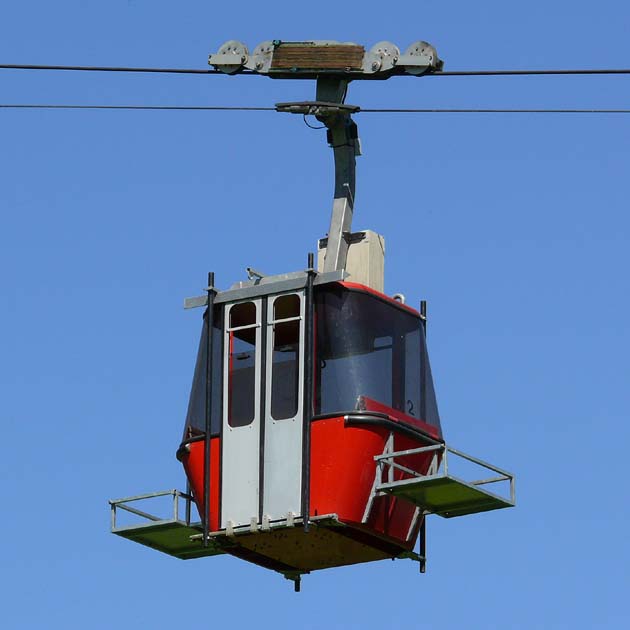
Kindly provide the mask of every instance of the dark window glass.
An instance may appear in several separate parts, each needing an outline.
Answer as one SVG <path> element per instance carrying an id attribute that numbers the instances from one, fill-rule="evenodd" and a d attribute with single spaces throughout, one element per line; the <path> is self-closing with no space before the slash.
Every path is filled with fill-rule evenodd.
<path id="1" fill-rule="evenodd" d="M 421 419 L 425 417 L 421 402 L 421 385 L 423 378 L 423 370 L 420 338 L 421 332 L 420 327 L 405 336 L 405 367 L 404 374 L 405 378 L 404 383 L 404 411 L 409 415 Z"/>
<path id="2" fill-rule="evenodd" d="M 274 320 L 285 319 L 293 317 L 300 317 L 300 297 L 296 294 L 291 294 L 277 298 L 274 302 Z"/>
<path id="3" fill-rule="evenodd" d="M 246 303 L 237 304 L 232 307 L 230 311 L 230 328 L 234 328 L 243 326 L 256 324 L 256 305 L 252 302 L 244 302 Z"/>
<path id="4" fill-rule="evenodd" d="M 317 331 L 316 348 L 316 413 L 321 414 L 356 410 L 362 398 L 368 398 L 396 410 L 439 427 L 439 419 L 424 336 L 419 317 L 372 295 L 336 286 L 318 290 L 316 300 Z"/>
<path id="5" fill-rule="evenodd" d="M 327 357 L 323 350 L 318 353 L 319 363 L 320 385 L 318 389 L 320 396 L 320 413 L 326 413 L 356 409 L 359 396 L 366 396 L 391 407 L 392 403 L 392 344 L 384 347 L 347 347 L 342 353 L 336 352 L 330 353 Z"/>
<path id="6" fill-rule="evenodd" d="M 440 421 L 436 396 L 433 381 L 431 369 L 424 332 L 421 328 L 420 333 L 421 337 L 421 412 L 420 417 L 430 424 L 440 427 Z"/>
<path id="7" fill-rule="evenodd" d="M 204 321 L 197 356 L 187 414 L 183 440 L 205 433 L 206 392 L 207 328 L 204 314 Z M 215 309 L 212 337 L 211 408 L 211 434 L 219 434 L 222 412 L 222 385 L 223 381 L 222 354 L 222 317 L 223 309 L 218 305 Z"/>
<path id="8" fill-rule="evenodd" d="M 228 355 L 228 424 L 232 427 L 241 427 L 250 424 L 254 419 L 255 414 L 256 368 L 256 327 L 254 327 L 233 331 L 229 334 L 230 345 Z M 251 302 L 235 305 L 230 312 L 230 319 L 231 327 L 250 325 L 256 323 L 256 305 Z"/>
<path id="9" fill-rule="evenodd" d="M 299 380 L 299 346 L 300 320 L 296 320 L 274 324 L 273 335 L 272 379 L 271 388 L 271 415 L 276 420 L 292 418 L 297 414 L 298 406 Z M 299 312 L 299 297 L 298 299 L 298 314 Z"/>

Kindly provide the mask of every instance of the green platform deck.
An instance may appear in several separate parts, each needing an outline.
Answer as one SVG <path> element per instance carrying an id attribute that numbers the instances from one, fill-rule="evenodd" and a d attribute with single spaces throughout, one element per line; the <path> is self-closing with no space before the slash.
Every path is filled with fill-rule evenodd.
<path id="1" fill-rule="evenodd" d="M 482 489 L 478 486 L 468 483 L 449 475 L 435 475 L 431 476 L 407 479 L 379 485 L 378 490 L 409 501 L 428 512 L 449 518 L 515 506 L 512 501 Z"/>
<path id="2" fill-rule="evenodd" d="M 224 552 L 217 546 L 212 544 L 204 548 L 200 540 L 191 541 L 189 537 L 201 534 L 203 530 L 200 524 L 194 524 L 188 525 L 183 521 L 171 519 L 112 529 L 112 533 L 157 550 L 180 559 L 191 559 L 217 555 Z"/>

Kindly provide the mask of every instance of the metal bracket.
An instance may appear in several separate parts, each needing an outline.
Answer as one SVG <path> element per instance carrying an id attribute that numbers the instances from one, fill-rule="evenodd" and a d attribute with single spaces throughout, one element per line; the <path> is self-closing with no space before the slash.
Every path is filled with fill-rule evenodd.
<path id="1" fill-rule="evenodd" d="M 294 592 L 300 592 L 301 588 L 301 579 L 302 573 L 296 572 L 288 572 L 283 574 L 286 579 L 294 583 Z"/>
<path id="2" fill-rule="evenodd" d="M 276 276 L 266 276 L 258 281 L 239 282 L 230 289 L 217 293 L 213 303 L 218 304 L 239 300 L 250 299 L 266 295 L 302 289 L 306 286 L 308 278 L 308 272 L 295 272 Z M 343 281 L 348 275 L 342 271 L 329 273 L 318 273 L 314 280 L 314 285 L 318 286 L 329 283 Z M 184 300 L 184 308 L 188 309 L 207 306 L 208 302 L 207 294 L 195 297 L 189 297 Z"/>
<path id="3" fill-rule="evenodd" d="M 335 173 L 334 199 L 330 227 L 328 233 L 328 243 L 324 263 L 324 273 L 334 271 L 343 271 L 347 265 L 348 243 L 345 237 L 351 230 L 356 184 L 356 157 L 362 153 L 356 124 L 350 115 L 361 110 L 358 106 L 346 105 L 344 101 L 349 80 L 336 77 L 317 77 L 317 100 L 276 104 L 276 110 L 280 112 L 313 115 L 326 126 L 328 143 L 334 151 Z"/>
<path id="4" fill-rule="evenodd" d="M 380 464 L 376 467 L 374 479 L 371 491 L 367 501 L 362 520 L 361 523 L 367 523 L 372 509 L 375 498 L 379 496 L 378 487 L 382 484 L 383 470 L 384 466 Z M 394 437 L 393 432 L 390 432 L 382 453 L 383 457 L 384 456 L 394 451 Z M 390 470 L 394 470 L 391 467 L 390 465 Z M 393 473 L 390 473 L 392 476 L 393 481 Z"/>
<path id="5" fill-rule="evenodd" d="M 359 231 L 361 232 L 348 233 L 344 233 L 343 237 L 349 245 L 350 245 L 362 242 L 366 237 L 366 231 Z M 328 243 L 328 237 L 323 238 L 319 239 L 318 244 L 318 249 L 323 249 L 327 247 Z"/>
<path id="6" fill-rule="evenodd" d="M 378 42 L 368 51 L 362 46 L 353 43 L 322 40 L 295 42 L 276 40 L 267 40 L 258 45 L 250 56 L 246 46 L 234 39 L 224 43 L 216 54 L 209 55 L 208 63 L 227 75 L 247 71 L 275 78 L 290 79 L 319 79 L 326 77 L 348 81 L 362 79 L 386 79 L 394 75 L 405 75 L 419 76 L 442 69 L 443 65 L 434 47 L 423 41 L 413 42 L 401 56 L 400 50 L 395 44 L 385 41 Z"/>
<path id="7" fill-rule="evenodd" d="M 321 116 L 329 116 L 343 114 L 350 114 L 360 112 L 359 106 L 323 101 L 300 101 L 298 102 L 288 102 L 278 103 L 275 105 L 276 111 L 283 113 L 290 113 L 306 115 Z"/>

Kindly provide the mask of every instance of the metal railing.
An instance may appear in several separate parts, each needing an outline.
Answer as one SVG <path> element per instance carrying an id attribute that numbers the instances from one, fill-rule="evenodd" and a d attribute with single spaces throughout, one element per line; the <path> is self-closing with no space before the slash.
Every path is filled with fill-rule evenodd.
<path id="1" fill-rule="evenodd" d="M 483 460 L 464 453 L 445 444 L 434 444 L 428 446 L 386 453 L 374 456 L 376 462 L 379 469 L 380 480 L 382 480 L 386 469 L 389 483 L 394 481 L 393 476 L 394 468 L 415 477 L 425 479 L 449 476 L 449 462 L 448 453 L 452 454 L 488 470 L 495 472 L 498 476 L 464 482 L 470 485 L 478 486 L 505 481 L 509 481 L 510 489 L 510 502 L 515 505 L 515 488 L 514 475 Z M 434 458 L 435 466 L 430 465 L 427 475 L 414 470 L 395 461 L 395 458 L 425 453 L 435 452 Z M 441 460 L 435 458 L 441 454 Z M 441 466 L 442 472 L 438 473 Z"/>
<path id="2" fill-rule="evenodd" d="M 175 489 L 157 492 L 149 493 L 121 499 L 109 500 L 111 511 L 111 531 L 117 530 L 117 513 L 118 509 L 128 512 L 154 523 L 170 520 L 163 518 L 129 505 L 129 503 L 167 496 L 173 496 L 172 507 L 172 520 L 178 521 L 180 513 L 180 499 L 185 500 L 185 523 L 189 526 L 191 522 L 191 506 L 193 498 L 190 493 L 186 493 Z"/>

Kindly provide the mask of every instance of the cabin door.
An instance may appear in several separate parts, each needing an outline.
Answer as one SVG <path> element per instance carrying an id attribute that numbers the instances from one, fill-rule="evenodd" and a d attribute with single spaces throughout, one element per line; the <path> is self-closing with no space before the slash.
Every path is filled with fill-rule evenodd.
<path id="1" fill-rule="evenodd" d="M 290 512 L 295 516 L 301 516 L 302 481 L 303 386 L 304 376 L 304 297 L 303 292 L 272 296 L 267 300 L 266 342 L 266 373 L 263 486 L 262 513 L 271 520 L 285 519 Z"/>
<path id="2" fill-rule="evenodd" d="M 285 519 L 290 512 L 297 516 L 301 514 L 303 357 L 304 333 L 304 301 L 302 292 L 294 292 L 230 304 L 225 306 L 222 457 L 221 528 L 235 527 L 261 523 L 264 517 L 270 520 Z"/>

